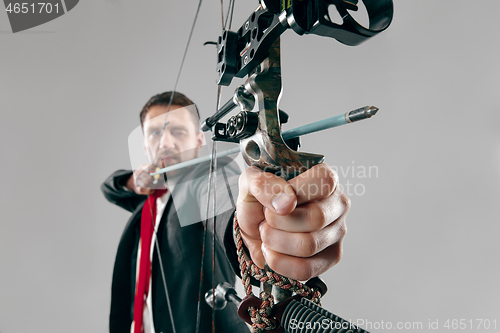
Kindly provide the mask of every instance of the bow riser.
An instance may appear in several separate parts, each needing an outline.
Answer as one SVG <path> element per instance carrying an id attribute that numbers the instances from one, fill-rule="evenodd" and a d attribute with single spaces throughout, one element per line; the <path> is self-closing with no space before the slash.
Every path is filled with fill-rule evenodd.
<path id="1" fill-rule="evenodd" d="M 263 170 L 279 175 L 287 180 L 291 179 L 315 165 L 323 162 L 325 156 L 306 153 L 300 153 L 288 147 L 281 136 L 281 125 L 278 104 L 282 90 L 280 59 L 280 42 L 278 38 L 270 47 L 268 57 L 251 73 L 245 85 L 246 90 L 252 93 L 256 100 L 254 112 L 258 112 L 258 127 L 254 135 L 240 142 L 241 153 L 248 165 L 257 166 Z"/>

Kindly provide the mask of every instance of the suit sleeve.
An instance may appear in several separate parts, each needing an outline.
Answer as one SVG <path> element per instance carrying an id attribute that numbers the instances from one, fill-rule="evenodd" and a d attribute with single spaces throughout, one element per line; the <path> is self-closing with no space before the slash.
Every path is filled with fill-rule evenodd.
<path id="1" fill-rule="evenodd" d="M 132 171 L 128 170 L 118 170 L 109 176 L 101 185 L 101 190 L 106 199 L 110 202 L 128 211 L 132 212 L 145 200 L 147 196 L 143 195 L 139 195 L 134 192 L 125 189 L 125 184 L 132 174 Z"/>

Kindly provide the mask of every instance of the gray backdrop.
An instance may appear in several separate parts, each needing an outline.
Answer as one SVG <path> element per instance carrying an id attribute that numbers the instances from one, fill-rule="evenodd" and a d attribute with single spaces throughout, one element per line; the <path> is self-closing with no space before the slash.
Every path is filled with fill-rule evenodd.
<path id="1" fill-rule="evenodd" d="M 467 326 L 462 332 L 492 332 L 500 330 L 498 276 L 500 192 L 500 167 L 499 36 L 500 2 L 484 0 L 408 1 L 395 1 L 395 18 L 389 30 L 358 47 L 347 47 L 333 40 L 314 36 L 299 36 L 289 30 L 282 39 L 282 64 L 284 87 L 281 107 L 291 115 L 290 128 L 366 105 L 377 105 L 381 112 L 371 120 L 304 137 L 302 150 L 326 154 L 328 163 L 338 168 L 342 184 L 352 199 L 343 261 L 324 275 L 331 289 L 323 301 L 326 308 L 346 318 L 371 322 L 374 332 L 382 332 L 383 323 L 410 325 L 398 331 L 430 332 L 429 323 L 438 323 L 441 332 L 447 319 L 464 319 Z M 22 33 L 12 34 L 5 11 L 0 11 L 1 209 L 0 240 L 0 333 L 29 332 L 106 332 L 111 275 L 117 243 L 129 214 L 105 201 L 99 190 L 100 183 L 115 169 L 129 167 L 127 136 L 138 124 L 138 112 L 152 94 L 172 89 L 197 4 L 197 1 L 81 1 L 72 11 L 55 20 Z M 218 38 L 220 27 L 220 1 L 204 2 L 178 88 L 198 103 L 204 118 L 215 110 L 215 48 L 201 43 Z M 233 27 L 238 27 L 257 5 L 257 0 L 237 2 Z M 223 90 L 224 102 L 231 94 L 235 85 Z M 488 319 L 492 328 L 488 329 L 478 319 Z"/>

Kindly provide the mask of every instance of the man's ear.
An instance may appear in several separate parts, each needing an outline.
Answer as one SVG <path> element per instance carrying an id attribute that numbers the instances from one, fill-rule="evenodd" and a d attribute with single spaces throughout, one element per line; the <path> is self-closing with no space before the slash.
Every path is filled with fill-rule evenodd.
<path id="1" fill-rule="evenodd" d="M 204 135 L 202 131 L 200 130 L 197 137 L 197 148 L 196 146 L 197 153 L 199 153 L 203 146 L 204 140 Z"/>

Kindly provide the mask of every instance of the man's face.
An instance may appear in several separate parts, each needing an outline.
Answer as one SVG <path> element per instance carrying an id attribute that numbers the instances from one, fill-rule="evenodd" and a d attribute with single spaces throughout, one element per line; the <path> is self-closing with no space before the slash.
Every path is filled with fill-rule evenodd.
<path id="1" fill-rule="evenodd" d="M 146 114 L 144 121 L 144 142 L 148 155 L 152 156 L 155 162 L 156 166 L 165 167 L 195 158 L 203 145 L 203 136 L 202 132 L 198 131 L 192 115 L 187 108 L 175 105 L 172 105 L 169 112 L 167 114 L 168 106 L 152 106 Z M 175 175 L 180 171 L 174 171 L 169 175 Z M 165 128 L 162 134 L 162 128 L 165 123 Z"/>

